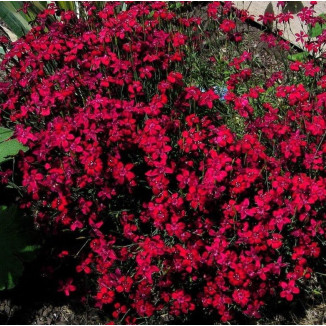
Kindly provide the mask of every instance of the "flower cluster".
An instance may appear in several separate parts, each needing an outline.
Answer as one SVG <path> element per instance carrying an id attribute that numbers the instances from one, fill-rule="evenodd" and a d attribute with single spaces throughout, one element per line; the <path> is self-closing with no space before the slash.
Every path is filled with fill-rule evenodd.
<path id="1" fill-rule="evenodd" d="M 271 73 L 264 80 L 256 81 L 251 63 L 255 60 L 249 51 L 234 52 L 221 58 L 206 58 L 202 48 L 201 19 L 170 11 L 166 2 L 126 3 L 123 9 L 121 2 L 105 3 L 101 9 L 91 2 L 83 2 L 80 14 L 70 11 L 58 11 L 53 3 L 38 18 L 37 23 L 27 35 L 14 43 L 1 64 L 8 77 L 0 86 L 2 97 L 0 108 L 1 124 L 15 127 L 15 136 L 31 149 L 20 156 L 18 164 L 26 194 L 21 206 L 34 212 L 35 223 L 45 234 L 59 238 L 55 249 L 60 265 L 73 264 L 75 272 L 59 283 L 59 290 L 66 294 L 83 292 L 86 277 L 96 306 L 110 309 L 111 318 L 117 322 L 135 323 L 147 318 L 169 316 L 182 319 L 198 310 L 227 322 L 236 310 L 259 319 L 261 308 L 269 298 L 277 296 L 292 301 L 313 273 L 325 241 L 325 223 L 326 177 L 324 171 L 326 152 L 325 77 L 316 61 L 296 62 Z M 245 35 L 237 23 L 252 19 L 247 12 L 235 10 L 230 3 L 212 2 L 207 7 L 209 23 L 224 42 L 238 50 Z M 229 74 L 226 83 L 227 91 L 222 101 L 213 86 L 205 89 L 191 80 L 190 58 L 198 50 L 208 69 L 218 71 L 218 76 Z M 270 47 L 276 47 L 286 55 L 290 48 L 285 41 L 267 31 L 262 33 L 261 40 Z M 315 22 L 313 5 L 302 9 L 298 16 L 306 25 Z M 266 14 L 260 18 L 265 24 L 276 20 L 285 24 L 292 17 L 283 13 L 274 17 Z M 315 41 L 303 39 L 305 47 L 322 49 L 324 33 Z M 61 235 L 69 233 L 71 241 L 59 241 Z M 225 82 L 220 78 L 215 85 Z"/>

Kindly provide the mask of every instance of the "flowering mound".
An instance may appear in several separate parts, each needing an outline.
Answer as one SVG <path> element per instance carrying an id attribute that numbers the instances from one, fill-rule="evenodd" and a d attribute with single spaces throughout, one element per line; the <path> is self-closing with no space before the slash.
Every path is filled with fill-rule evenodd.
<path id="1" fill-rule="evenodd" d="M 27 35 L 15 42 L 2 63 L 8 79 L 0 85 L 3 100 L 0 108 L 1 124 L 15 127 L 15 136 L 31 150 L 21 154 L 18 164 L 26 194 L 21 206 L 33 212 L 36 225 L 47 235 L 58 236 L 69 233 L 70 242 L 58 241 L 53 251 L 62 266 L 73 266 L 75 272 L 60 281 L 59 290 L 65 293 L 91 293 L 98 307 L 109 307 L 111 318 L 117 322 L 138 323 L 146 319 L 169 315 L 177 320 L 199 310 L 226 323 L 236 311 L 259 318 L 259 310 L 270 298 L 279 297 L 291 302 L 321 263 L 319 256 L 324 248 L 326 184 L 324 169 L 326 148 L 325 77 L 316 60 L 288 63 L 266 76 L 266 80 L 257 80 L 253 72 L 255 59 L 249 51 L 205 57 L 210 51 L 201 50 L 204 39 L 200 19 L 171 11 L 167 3 L 105 3 L 101 9 L 86 1 L 79 16 L 70 11 L 59 11 L 52 5 L 39 16 L 37 23 Z M 233 10 L 230 3 L 223 5 L 215 2 L 208 5 L 207 32 L 215 31 L 213 37 L 236 51 L 243 40 L 243 33 L 237 24 L 250 18 L 246 12 Z M 219 86 L 226 82 L 227 92 L 222 96 L 212 87 L 206 88 L 194 82 L 194 55 L 205 61 L 205 73 L 215 74 L 214 84 Z M 266 44 L 287 53 L 289 44 L 267 31 L 260 37 Z M 300 18 L 305 23 L 314 24 L 313 6 L 302 10 Z M 323 33 L 317 41 L 305 42 L 309 50 L 319 49 L 325 37 Z M 271 19 L 285 23 L 286 14 Z M 262 19 L 272 18 L 267 14 Z"/>

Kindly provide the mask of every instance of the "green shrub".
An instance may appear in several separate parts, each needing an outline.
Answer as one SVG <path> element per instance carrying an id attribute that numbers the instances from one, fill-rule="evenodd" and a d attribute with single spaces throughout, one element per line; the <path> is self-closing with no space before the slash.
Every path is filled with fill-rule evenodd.
<path id="1" fill-rule="evenodd" d="M 0 256 L 0 290 L 11 289 L 16 285 L 24 270 L 24 262 L 31 262 L 36 256 L 38 245 L 35 245 L 35 235 L 32 229 L 32 221 L 22 214 L 15 205 L 8 207 L 4 206 L 0 206 L 0 249 L 1 247 Z"/>

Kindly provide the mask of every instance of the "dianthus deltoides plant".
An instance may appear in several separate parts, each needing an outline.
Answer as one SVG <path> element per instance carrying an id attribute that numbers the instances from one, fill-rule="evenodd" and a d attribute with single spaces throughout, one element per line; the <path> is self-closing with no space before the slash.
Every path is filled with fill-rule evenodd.
<path id="1" fill-rule="evenodd" d="M 30 149 L 17 159 L 25 194 L 20 205 L 34 214 L 36 224 L 46 237 L 58 238 L 50 260 L 53 269 L 70 266 L 71 273 L 58 281 L 59 290 L 69 294 L 92 297 L 96 306 L 109 311 L 109 318 L 117 323 L 137 323 L 158 321 L 163 316 L 185 321 L 195 313 L 203 313 L 217 321 L 227 322 L 238 312 L 259 319 L 262 307 L 270 300 L 294 300 L 317 271 L 325 272 L 321 253 L 325 251 L 326 191 L 325 163 L 326 101 L 324 68 L 318 61 L 326 36 L 324 32 L 313 41 L 303 32 L 296 37 L 313 55 L 304 62 L 285 62 L 274 71 L 267 71 L 264 78 L 255 78 L 255 58 L 250 51 L 241 51 L 244 36 L 241 24 L 250 18 L 247 12 L 235 10 L 230 2 L 208 4 L 205 26 L 199 18 L 189 16 L 186 4 L 178 8 L 163 2 L 94 3 L 83 2 L 79 13 L 60 11 L 52 4 L 40 15 L 31 31 L 12 45 L 2 63 L 7 79 L 0 84 L 2 102 L 0 106 L 1 124 L 15 129 L 15 136 Z M 261 41 L 287 56 L 290 44 L 267 30 L 261 34 Z M 321 18 L 314 18 L 313 2 L 298 14 L 303 24 L 315 25 Z M 286 25 L 293 15 L 284 12 L 276 16 L 268 13 L 259 18 L 266 24 L 274 21 Z M 198 78 L 200 74 L 216 72 L 214 83 Z M 212 86 L 226 83 L 227 91 L 223 98 Z M 210 39 L 216 42 L 215 55 L 202 45 Z M 197 59 L 207 67 L 194 77 Z M 59 240 L 68 233 L 69 242 Z"/>

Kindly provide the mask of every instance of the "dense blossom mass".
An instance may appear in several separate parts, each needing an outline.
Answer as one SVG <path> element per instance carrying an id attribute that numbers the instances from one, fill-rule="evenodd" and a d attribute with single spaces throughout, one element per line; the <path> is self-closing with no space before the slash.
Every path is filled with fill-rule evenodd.
<path id="1" fill-rule="evenodd" d="M 44 234 L 58 240 L 46 268 L 49 273 L 63 266 L 70 266 L 70 274 L 59 280 L 58 289 L 66 295 L 90 295 L 96 306 L 110 311 L 110 319 L 118 323 L 138 323 L 168 316 L 177 320 L 201 312 L 223 322 L 231 320 L 236 311 L 259 319 L 262 307 L 272 298 L 291 301 L 295 299 L 318 268 L 324 272 L 320 257 L 325 247 L 325 224 L 326 176 L 324 171 L 326 147 L 326 101 L 324 68 L 318 62 L 326 32 L 313 39 L 303 32 L 296 39 L 313 54 L 302 61 L 285 62 L 283 67 L 265 74 L 265 79 L 255 77 L 255 58 L 249 49 L 238 52 L 245 37 L 242 25 L 251 18 L 247 12 L 233 8 L 231 3 L 209 2 L 204 18 L 208 23 L 202 24 L 201 19 L 185 14 L 188 3 L 173 11 L 173 3 L 157 2 L 107 2 L 100 9 L 92 2 L 83 2 L 80 13 L 58 10 L 53 3 L 40 15 L 31 31 L 11 46 L 2 63 L 7 79 L 1 83 L 0 124 L 15 129 L 15 137 L 30 149 L 18 157 L 18 170 L 25 193 L 20 205 L 34 214 L 35 224 Z M 215 85 L 200 85 L 192 76 L 192 62 L 194 55 L 200 56 L 206 70 L 217 71 Z M 268 47 L 287 54 L 291 45 L 267 28 L 261 34 L 261 41 Z M 294 16 L 284 10 L 279 15 L 267 13 L 259 18 L 266 26 L 272 23 L 287 24 Z M 204 44 L 210 37 L 235 50 L 218 52 L 215 56 L 205 56 Z M 314 1 L 297 14 L 303 24 L 314 26 L 322 18 L 314 16 Z M 212 86 L 227 86 L 223 98 Z"/>

